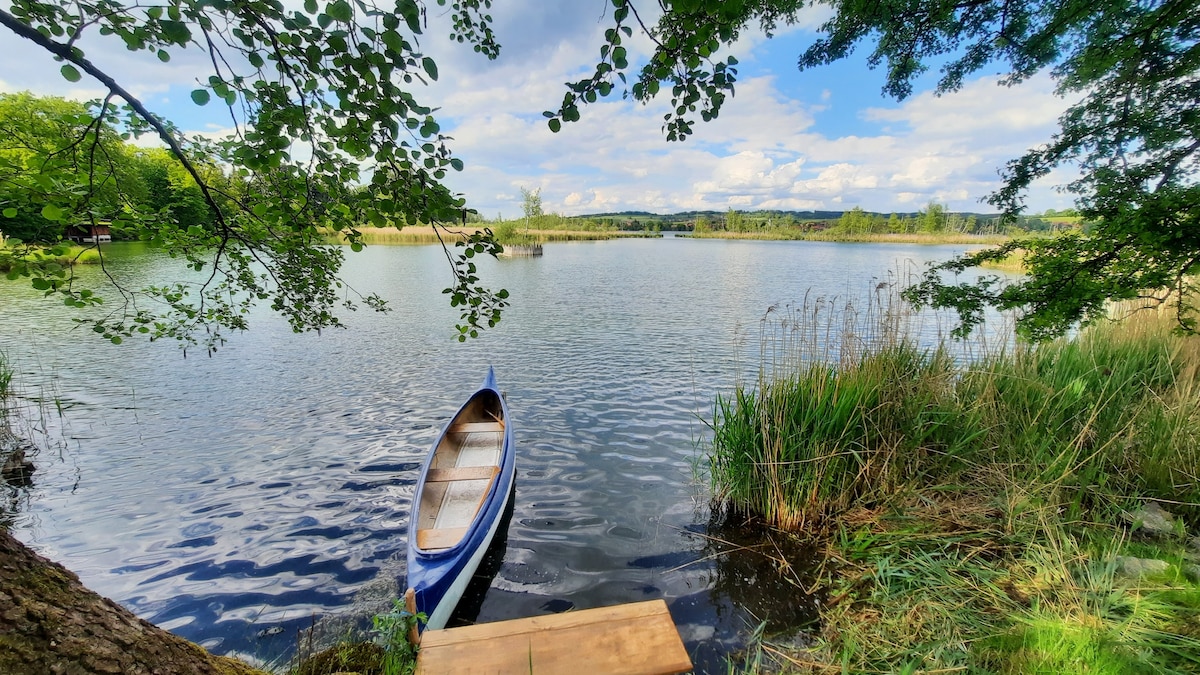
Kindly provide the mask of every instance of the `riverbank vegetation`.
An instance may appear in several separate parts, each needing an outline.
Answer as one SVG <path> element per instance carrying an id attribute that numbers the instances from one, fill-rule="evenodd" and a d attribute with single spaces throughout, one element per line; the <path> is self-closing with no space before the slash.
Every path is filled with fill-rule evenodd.
<path id="1" fill-rule="evenodd" d="M 1200 529 L 1200 340 L 1176 335 L 1168 318 L 1144 311 L 1052 343 L 983 346 L 969 356 L 954 345 L 918 347 L 911 318 L 882 301 L 860 321 L 816 325 L 812 306 L 785 313 L 764 339 L 764 368 L 759 381 L 717 400 L 710 478 L 724 508 L 758 514 L 777 527 L 799 531 L 825 550 L 828 558 L 816 645 L 803 650 L 762 644 L 757 658 L 776 660 L 795 672 L 1195 672 L 1200 666 L 1200 539 L 1188 539 Z M 815 350 L 817 336 L 846 335 L 838 347 Z"/>
<path id="2" fill-rule="evenodd" d="M 486 227 L 494 233 L 495 238 L 501 245 L 530 246 L 557 241 L 592 240 L 649 236 L 660 236 L 658 230 L 621 229 L 612 221 L 599 221 L 584 217 L 569 218 L 558 214 L 544 212 L 539 188 L 529 189 L 522 187 L 522 218 L 518 220 L 506 220 L 499 218 L 494 221 L 485 221 L 478 217 L 476 226 Z"/>
<path id="3" fill-rule="evenodd" d="M 642 233 L 611 230 L 540 230 L 524 231 L 519 221 L 499 221 L 491 223 L 470 224 L 465 228 L 451 227 L 435 231 L 433 227 L 417 225 L 400 228 L 369 228 L 362 230 L 362 243 L 378 245 L 420 245 L 437 244 L 444 240 L 449 242 L 464 241 L 476 230 L 486 227 L 492 230 L 501 245 L 511 244 L 516 245 L 568 241 L 588 241 L 647 236 Z"/>
<path id="4" fill-rule="evenodd" d="M 75 245 L 61 244 L 46 246 L 25 243 L 14 240 L 0 241 L 0 273 L 8 274 L 15 272 L 16 276 L 31 268 L 64 268 L 78 264 L 98 264 L 102 258 L 98 249 Z"/>
<path id="5" fill-rule="evenodd" d="M 867 212 L 860 207 L 836 214 L 824 213 L 825 219 L 801 218 L 789 212 L 767 212 L 745 213 L 731 210 L 719 217 L 700 215 L 690 225 L 693 237 L 705 238 L 839 241 L 858 242 L 953 243 L 1000 244 L 1014 237 L 1051 235 L 1057 232 L 1081 230 L 1085 225 L 1076 217 L 1063 220 L 1056 215 L 1026 216 L 1004 220 L 998 215 L 950 212 L 944 205 L 932 202 L 919 212 L 903 214 L 893 213 L 887 214 Z"/>

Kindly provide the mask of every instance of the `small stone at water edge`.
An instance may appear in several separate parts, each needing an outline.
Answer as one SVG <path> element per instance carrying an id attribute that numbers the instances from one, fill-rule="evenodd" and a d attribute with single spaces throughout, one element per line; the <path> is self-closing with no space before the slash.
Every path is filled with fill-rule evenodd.
<path id="1" fill-rule="evenodd" d="M 1167 572 L 1169 565 L 1166 561 L 1155 559 L 1145 559 L 1118 555 L 1115 559 L 1117 566 L 1116 572 L 1123 576 L 1131 578 L 1140 578 L 1149 575 Z"/>
<path id="2" fill-rule="evenodd" d="M 1169 535 L 1175 533 L 1175 521 L 1172 515 L 1155 502 L 1149 502 L 1142 508 L 1132 512 L 1125 512 L 1122 517 L 1137 529 L 1159 535 Z"/>
<path id="3" fill-rule="evenodd" d="M 1200 564 L 1189 564 L 1184 566 L 1183 571 L 1186 578 L 1195 583 L 1200 583 Z"/>

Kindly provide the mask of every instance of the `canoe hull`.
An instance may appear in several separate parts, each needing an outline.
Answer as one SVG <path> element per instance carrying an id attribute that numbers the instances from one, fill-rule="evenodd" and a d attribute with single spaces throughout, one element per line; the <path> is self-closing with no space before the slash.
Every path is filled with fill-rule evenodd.
<path id="1" fill-rule="evenodd" d="M 497 388 L 493 373 L 490 369 L 482 387 L 471 396 L 445 426 L 424 462 L 414 495 L 413 521 L 409 526 L 407 586 L 415 591 L 417 611 L 428 616 L 424 628 L 443 628 L 478 567 L 496 533 L 515 482 L 515 446 L 506 403 Z M 437 455 L 452 427 L 472 420 L 463 418 L 470 415 L 481 399 L 500 406 L 504 423 L 498 462 L 498 471 L 465 533 L 457 544 L 445 549 L 422 548 L 419 544 L 418 527 L 418 513 L 425 499 L 431 470 L 436 471 Z"/>

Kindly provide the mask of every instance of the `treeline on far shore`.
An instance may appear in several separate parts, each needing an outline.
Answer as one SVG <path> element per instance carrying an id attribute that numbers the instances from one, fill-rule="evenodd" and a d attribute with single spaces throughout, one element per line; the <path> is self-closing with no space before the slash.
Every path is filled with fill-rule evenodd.
<path id="1" fill-rule="evenodd" d="M 572 219 L 628 231 L 666 231 L 689 232 L 698 237 L 781 239 L 869 239 L 881 236 L 942 237 L 955 235 L 1006 237 L 1087 229 L 1074 209 L 1058 211 L 1051 209 L 1037 215 L 1023 216 L 1006 221 L 1000 214 L 953 212 L 944 205 L 932 202 L 916 212 L 900 213 L 869 212 L 857 206 L 847 211 L 777 211 L 773 210 L 741 211 L 730 209 L 723 213 L 710 211 L 661 215 L 644 212 L 630 212 L 582 216 Z"/>
<path id="2" fill-rule="evenodd" d="M 464 225 L 488 227 L 494 231 L 502 243 L 534 243 L 554 240 L 553 232 L 572 232 L 575 238 L 607 238 L 635 232 L 649 237 L 668 231 L 699 238 L 850 241 L 902 241 L 920 243 L 963 241 L 998 243 L 1014 236 L 1047 235 L 1065 231 L 1086 231 L 1089 227 L 1074 210 L 1049 210 L 1037 215 L 1005 220 L 1000 215 L 953 212 L 943 205 L 932 202 L 918 212 L 882 214 L 855 207 L 848 211 L 815 211 L 809 212 L 763 211 L 692 212 L 666 215 L 638 212 L 574 216 L 541 213 L 540 207 L 518 220 L 486 220 L 476 214 L 469 217 Z"/>

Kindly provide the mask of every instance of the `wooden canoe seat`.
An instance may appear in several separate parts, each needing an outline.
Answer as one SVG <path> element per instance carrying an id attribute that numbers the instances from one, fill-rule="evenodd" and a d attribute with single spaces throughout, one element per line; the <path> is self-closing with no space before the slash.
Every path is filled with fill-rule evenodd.
<path id="1" fill-rule="evenodd" d="M 500 467 L 492 465 L 488 466 L 454 467 L 450 468 L 431 468 L 428 472 L 426 482 L 447 482 L 467 480 L 491 480 L 499 473 Z"/>
<path id="2" fill-rule="evenodd" d="M 486 432 L 500 432 L 504 430 L 504 424 L 500 421 L 492 422 L 462 422 L 451 425 L 448 429 L 448 433 L 463 433 Z"/>
<path id="3" fill-rule="evenodd" d="M 463 538 L 469 528 L 463 527 L 459 528 L 427 529 L 417 531 L 417 541 L 418 547 L 424 550 L 435 550 L 451 548 Z"/>

